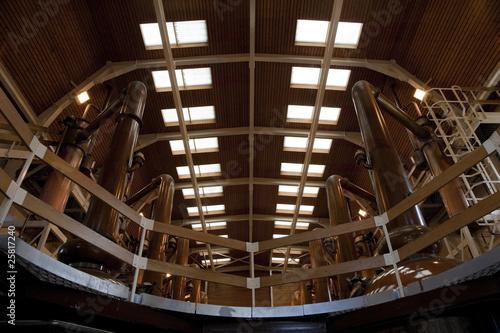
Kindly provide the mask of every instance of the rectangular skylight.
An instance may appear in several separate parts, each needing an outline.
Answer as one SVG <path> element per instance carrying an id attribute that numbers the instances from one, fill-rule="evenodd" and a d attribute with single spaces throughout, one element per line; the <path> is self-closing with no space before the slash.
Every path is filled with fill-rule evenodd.
<path id="1" fill-rule="evenodd" d="M 297 67 L 292 67 L 291 82 L 291 88 L 298 88 L 317 89 L 319 81 L 320 73 L 320 69 L 311 67 Z M 330 68 L 329 71 L 326 84 L 326 90 L 346 90 L 351 70 L 341 69 L 334 69 Z"/>
<path id="2" fill-rule="evenodd" d="M 288 236 L 287 234 L 273 234 L 273 239 L 282 238 Z"/>
<path id="3" fill-rule="evenodd" d="M 212 137 L 210 138 L 204 138 L 190 139 L 189 141 L 190 149 L 191 153 L 218 152 L 219 151 L 218 146 L 218 141 L 217 137 Z M 185 152 L 183 140 L 173 140 L 169 141 L 173 156 L 174 155 L 185 154 Z"/>
<path id="4" fill-rule="evenodd" d="M 322 47 L 326 46 L 326 41 L 329 25 L 329 21 L 307 20 L 298 20 L 297 25 L 295 41 L 295 45 L 302 46 L 318 46 Z M 357 48 L 359 41 L 363 24 L 362 23 L 348 22 L 339 22 L 338 25 L 336 34 L 334 47 L 341 48 Z"/>
<path id="5" fill-rule="evenodd" d="M 212 186 L 210 187 L 199 187 L 199 193 L 201 198 L 212 197 L 216 197 L 223 196 L 223 187 L 221 186 Z M 194 192 L 194 188 L 185 188 L 187 189 L 182 189 L 182 194 L 183 192 L 184 199 L 190 199 L 195 198 Z"/>
<path id="6" fill-rule="evenodd" d="M 281 175 L 296 176 L 301 176 L 303 167 L 303 164 L 297 163 L 281 163 Z M 312 177 L 322 177 L 325 169 L 325 165 L 310 164 L 309 167 L 308 171 L 307 176 Z"/>
<path id="7" fill-rule="evenodd" d="M 207 230 L 217 230 L 224 229 L 227 227 L 227 223 L 225 222 L 209 222 L 211 223 L 206 223 L 206 226 Z M 191 224 L 193 230 L 202 230 L 202 226 L 201 223 Z"/>
<path id="8" fill-rule="evenodd" d="M 287 122 L 307 123 L 311 123 L 313 115 L 314 110 L 314 106 L 294 105 L 288 105 L 287 116 Z M 333 107 L 323 107 L 320 109 L 319 124 L 333 125 L 337 124 L 341 109 Z"/>
<path id="9" fill-rule="evenodd" d="M 183 115 L 186 125 L 200 124 L 209 123 L 215 123 L 215 113 L 214 106 L 203 106 L 201 107 L 195 107 L 183 108 Z M 177 112 L 175 108 L 171 109 L 163 109 L 161 110 L 164 121 L 166 126 L 179 126 L 179 121 L 177 116 Z"/>
<path id="10" fill-rule="evenodd" d="M 194 169 L 196 177 L 213 177 L 222 175 L 221 168 L 220 164 L 207 164 L 203 165 L 194 165 Z M 189 167 L 187 166 L 178 166 L 176 168 L 179 178 L 182 179 L 190 178 Z"/>
<path id="11" fill-rule="evenodd" d="M 290 229 L 292 224 L 292 222 L 290 221 L 276 221 L 274 222 L 274 226 L 275 228 L 284 229 Z M 303 222 L 296 222 L 296 229 L 301 230 L 307 230 L 309 226 L 309 223 Z"/>
<path id="12" fill-rule="evenodd" d="M 279 213 L 290 214 L 294 214 L 295 210 L 295 205 L 291 204 L 277 204 L 276 207 L 276 212 Z M 300 205 L 299 212 L 299 214 L 309 215 L 313 215 L 312 214 L 314 210 L 314 206 L 310 205 Z"/>
<path id="13" fill-rule="evenodd" d="M 279 263 L 284 263 L 285 259 L 284 257 L 272 257 L 272 263 L 281 264 Z M 298 264 L 300 263 L 292 259 L 294 258 L 289 258 L 288 263 L 289 264 Z"/>
<path id="14" fill-rule="evenodd" d="M 299 186 L 298 186 L 279 185 L 278 191 L 278 195 L 287 196 L 297 196 L 298 192 Z M 306 197 L 317 197 L 319 191 L 319 187 L 312 187 L 306 186 L 304 187 L 303 196 Z"/>
<path id="15" fill-rule="evenodd" d="M 179 69 L 175 70 L 176 78 L 179 90 L 207 89 L 212 88 L 212 79 L 210 66 L 205 68 Z M 168 70 L 161 70 L 159 71 L 152 71 L 152 75 L 155 86 L 157 92 L 171 91 L 171 84 L 168 72 Z"/>
<path id="16" fill-rule="evenodd" d="M 284 136 L 284 151 L 306 152 L 306 149 L 308 141 L 308 137 L 296 137 Z M 316 138 L 313 145 L 313 153 L 329 153 L 332 142 L 332 139 L 328 139 Z"/>
<path id="17" fill-rule="evenodd" d="M 205 20 L 200 20 L 196 21 L 166 22 L 168 38 L 172 48 L 181 47 L 187 47 L 208 46 L 208 41 L 207 26 Z M 154 50 L 163 48 L 160 31 L 158 23 L 146 23 L 140 25 L 141 32 L 145 46 L 147 50 Z"/>
<path id="18" fill-rule="evenodd" d="M 226 262 L 228 262 L 232 259 L 228 258 L 214 258 L 213 260 L 214 264 L 220 264 Z M 202 264 L 205 265 L 211 265 L 210 260 L 202 260 Z"/>
<path id="19" fill-rule="evenodd" d="M 204 213 L 204 215 L 208 215 L 221 214 L 225 213 L 225 206 L 226 205 L 222 204 L 220 205 L 216 205 L 202 206 L 202 209 Z M 187 207 L 188 215 L 191 216 L 198 216 L 199 214 L 198 207 Z"/>
<path id="20" fill-rule="evenodd" d="M 274 248 L 273 253 L 280 254 L 285 254 L 287 250 L 286 248 L 283 248 L 279 249 L 275 249 Z M 302 254 L 303 251 L 299 250 L 294 250 L 292 249 L 289 251 L 290 255 L 298 255 Z"/>

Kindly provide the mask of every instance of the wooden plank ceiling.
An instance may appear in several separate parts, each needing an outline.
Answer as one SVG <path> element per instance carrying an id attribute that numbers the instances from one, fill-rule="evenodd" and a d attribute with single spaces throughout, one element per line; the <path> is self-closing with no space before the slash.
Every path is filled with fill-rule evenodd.
<path id="1" fill-rule="evenodd" d="M 157 22 L 152 2 L 142 0 L 72 1 L 46 8 L 35 1 L 2 0 L 0 4 L 0 59 L 8 69 L 38 116 L 73 88 L 72 82 L 79 84 L 108 62 L 130 61 L 163 58 L 163 50 L 145 50 L 138 24 Z M 382 1 L 350 0 L 344 2 L 340 20 L 365 24 L 358 49 L 335 48 L 332 57 L 387 60 L 395 59 L 401 66 L 431 86 L 447 87 L 452 85 L 477 86 L 483 83 L 500 59 L 500 2 L 484 0 L 450 1 Z M 163 2 L 167 21 L 207 20 L 209 46 L 173 49 L 173 58 L 231 54 L 247 54 L 250 49 L 250 12 L 248 1 L 171 0 Z M 323 57 L 324 47 L 294 46 L 297 19 L 329 20 L 334 1 L 314 0 L 256 0 L 256 52 L 266 54 L 297 55 Z M 213 89 L 181 91 L 183 107 L 215 105 L 216 123 L 188 126 L 188 131 L 249 126 L 249 103 L 250 76 L 247 62 L 211 64 Z M 290 89 L 291 64 L 257 62 L 255 72 L 255 126 L 266 127 L 309 129 L 309 125 L 285 122 L 288 104 L 314 105 L 316 89 Z M 413 88 L 379 73 L 364 68 L 347 68 L 352 70 L 347 91 L 326 91 L 324 106 L 340 107 L 342 111 L 337 126 L 320 125 L 318 130 L 335 131 L 359 131 L 350 93 L 353 83 L 363 79 L 378 87 L 391 98 L 390 85 L 396 82 L 403 104 L 412 100 Z M 219 137 L 220 152 L 193 154 L 194 164 L 221 163 L 225 176 L 200 180 L 218 180 L 249 177 L 248 134 Z M 280 162 L 304 163 L 304 153 L 283 151 L 283 136 L 271 136 L 256 132 L 254 177 L 292 179 L 299 181 L 299 177 L 280 176 Z M 372 192 L 367 171 L 354 164 L 353 156 L 358 146 L 343 140 L 334 140 L 329 154 L 313 154 L 311 163 L 327 165 L 323 177 L 311 180 L 326 181 L 329 175 L 340 174 Z M 168 141 L 153 143 L 142 150 L 146 157 L 146 165 L 136 173 L 133 191 L 140 189 L 151 179 L 163 173 L 171 174 L 178 183 L 190 181 L 178 179 L 175 167 L 187 164 L 185 155 L 172 155 Z M 178 132 L 179 127 L 164 127 L 160 109 L 175 107 L 171 93 L 158 93 L 149 88 L 142 134 Z M 248 214 L 249 197 L 247 185 L 224 187 L 224 197 L 202 199 L 203 204 L 226 204 L 226 215 Z M 115 87 L 115 96 L 131 81 L 138 80 L 152 86 L 151 69 L 140 69 L 97 85 L 88 92 L 93 104 L 102 105 L 106 94 L 105 84 Z M 295 198 L 278 196 L 277 185 L 255 185 L 253 214 L 275 214 L 277 203 L 295 204 Z M 407 160 L 412 149 L 403 128 L 390 119 L 386 119 L 402 159 Z M 328 218 L 326 195 L 322 188 L 317 198 L 304 198 L 303 204 L 314 205 L 313 217 Z M 227 229 L 215 232 L 248 241 L 248 221 L 229 222 Z M 176 192 L 172 220 L 186 218 L 186 206 L 196 206 L 194 199 L 184 200 L 181 191 Z M 271 221 L 257 221 L 254 225 L 254 241 L 269 239 L 275 231 Z M 112 124 L 108 124 L 95 151 L 98 164 L 102 163 L 113 128 Z M 70 115 L 81 116 L 84 106 L 74 103 L 65 109 L 51 127 L 60 128 L 59 121 Z M 258 265 L 269 265 L 269 253 L 255 257 Z M 233 257 L 245 255 L 232 252 Z"/>

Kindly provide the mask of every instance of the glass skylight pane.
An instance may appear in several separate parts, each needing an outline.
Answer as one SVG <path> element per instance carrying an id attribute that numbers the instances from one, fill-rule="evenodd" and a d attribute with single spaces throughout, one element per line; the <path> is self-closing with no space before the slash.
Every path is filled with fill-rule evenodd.
<path id="1" fill-rule="evenodd" d="M 172 152 L 184 151 L 184 145 L 183 140 L 171 140 L 169 142 Z M 190 147 L 192 150 L 192 144 L 190 139 Z"/>
<path id="2" fill-rule="evenodd" d="M 157 46 L 162 47 L 162 43 L 161 36 L 158 24 L 156 23 L 148 23 L 144 24 L 140 24 L 140 27 L 143 39 L 146 47 L 152 47 Z M 171 38 L 170 32 L 169 34 L 169 38 Z"/>
<path id="3" fill-rule="evenodd" d="M 167 34 L 171 47 L 176 47 L 180 45 L 191 44 L 201 44 L 191 46 L 202 46 L 208 42 L 208 37 L 207 32 L 206 21 L 201 20 L 199 21 L 190 21 L 170 22 L 166 22 Z M 156 49 L 162 49 L 162 41 L 159 27 L 157 23 L 146 23 L 144 24 L 140 24 L 140 28 L 145 45 L 147 50 Z"/>
<path id="4" fill-rule="evenodd" d="M 298 119 L 311 120 L 314 109 L 314 106 L 292 105 L 288 105 L 287 118 L 288 119 Z"/>
<path id="5" fill-rule="evenodd" d="M 185 86 L 196 86 L 211 85 L 212 83 L 211 70 L 208 66 L 208 68 L 199 68 L 187 69 L 183 69 L 183 74 Z"/>
<path id="6" fill-rule="evenodd" d="M 320 72 L 320 68 L 304 67 L 292 67 L 291 84 L 304 85 L 312 85 L 317 86 L 318 84 Z"/>
<path id="7" fill-rule="evenodd" d="M 336 35 L 335 42 L 335 47 L 346 47 L 353 48 L 357 47 L 359 40 L 361 32 L 362 27 L 363 23 L 345 22 L 339 22 Z"/>
<path id="8" fill-rule="evenodd" d="M 306 194 L 317 195 L 319 192 L 319 187 L 311 187 L 305 186 L 304 189 L 304 194 Z"/>
<path id="9" fill-rule="evenodd" d="M 329 25 L 329 21 L 307 20 L 298 20 L 295 40 L 296 42 L 319 43 L 326 44 L 326 38 L 328 30 Z"/>
<path id="10" fill-rule="evenodd" d="M 187 166 L 180 166 L 176 167 L 177 172 L 179 176 L 185 175 L 189 175 L 190 174 L 189 171 L 189 167 Z"/>
<path id="11" fill-rule="evenodd" d="M 311 164 L 309 165 L 308 174 L 319 174 L 323 175 L 325 169 L 325 165 L 321 165 Z"/>
<path id="12" fill-rule="evenodd" d="M 314 206 L 310 205 L 301 205 L 300 208 L 300 212 L 313 212 L 314 208 Z"/>
<path id="13" fill-rule="evenodd" d="M 215 205 L 205 206 L 207 212 L 221 211 L 225 210 L 225 205 L 223 204 L 219 205 Z"/>
<path id="14" fill-rule="evenodd" d="M 218 148 L 218 141 L 217 137 L 214 137 L 210 138 L 206 138 L 194 139 L 194 143 L 196 148 L 196 150 L 207 149 Z"/>
<path id="15" fill-rule="evenodd" d="M 200 171 L 201 174 L 212 173 L 216 173 L 221 172 L 221 168 L 220 164 L 208 164 L 204 165 L 200 165 L 199 167 Z"/>
<path id="16" fill-rule="evenodd" d="M 155 85 L 156 89 L 162 89 L 171 88 L 170 78 L 169 77 L 168 70 L 163 70 L 159 71 L 152 71 L 153 80 Z"/>
<path id="17" fill-rule="evenodd" d="M 281 163 L 281 170 L 282 172 L 286 172 L 301 173 L 302 171 L 303 164 L 297 163 Z"/>
<path id="18" fill-rule="evenodd" d="M 185 44 L 208 43 L 207 26 L 205 20 L 200 20 L 198 21 L 189 21 L 175 22 L 174 24 L 178 42 L 179 45 Z M 170 38 L 170 32 L 169 35 Z"/>
<path id="19" fill-rule="evenodd" d="M 306 137 L 291 137 L 285 136 L 284 139 L 284 147 L 287 148 L 304 148 L 304 150 L 307 146 L 308 138 Z"/>
<path id="20" fill-rule="evenodd" d="M 182 189 L 183 196 L 185 197 L 189 197 L 193 196 L 194 198 L 194 189 L 192 188 L 188 188 L 186 189 Z"/>
<path id="21" fill-rule="evenodd" d="M 274 223 L 275 227 L 279 228 L 282 227 L 290 228 L 292 224 L 292 222 L 290 221 L 275 221 Z M 299 229 L 306 229 L 309 227 L 309 223 L 303 222 L 296 222 L 296 228 Z"/>
<path id="22" fill-rule="evenodd" d="M 187 207 L 187 210 L 190 215 L 193 214 L 198 214 L 198 207 Z"/>
<path id="23" fill-rule="evenodd" d="M 224 235 L 217 235 L 220 237 L 224 238 L 228 238 L 228 235 L 226 234 Z"/>
<path id="24" fill-rule="evenodd" d="M 202 190 L 204 194 L 212 194 L 223 193 L 223 187 L 221 186 L 214 186 L 210 187 L 206 187 L 200 188 L 201 192 Z"/>
<path id="25" fill-rule="evenodd" d="M 316 138 L 313 145 L 313 149 L 324 150 L 330 150 L 330 148 L 332 143 L 332 139 L 328 139 Z"/>
<path id="26" fill-rule="evenodd" d="M 207 230 L 210 230 L 223 229 L 227 226 L 226 222 L 209 222 L 211 223 L 206 223 Z M 202 230 L 202 226 L 201 223 L 196 223 L 198 224 L 193 224 L 191 225 L 194 230 Z"/>
<path id="27" fill-rule="evenodd" d="M 347 87 L 348 82 L 351 70 L 339 69 L 329 69 L 328 77 L 327 79 L 326 86 L 329 87 L 343 88 Z"/>
<path id="28" fill-rule="evenodd" d="M 282 238 L 287 236 L 289 235 L 283 234 L 273 234 L 273 239 Z M 284 262 L 284 257 L 283 260 Z"/>
<path id="29" fill-rule="evenodd" d="M 191 122 L 192 121 L 208 120 L 215 119 L 215 113 L 214 106 L 205 106 L 201 107 L 193 107 L 189 108 L 190 118 Z"/>
<path id="30" fill-rule="evenodd" d="M 293 186 L 283 185 L 279 185 L 278 192 L 283 192 L 292 193 L 296 194 L 298 191 L 299 186 Z"/>
<path id="31" fill-rule="evenodd" d="M 322 107 L 320 112 L 319 121 L 332 122 L 337 122 L 340 114 L 340 108 L 330 107 Z"/>
<path id="32" fill-rule="evenodd" d="M 277 210 L 290 211 L 294 211 L 295 207 L 295 205 L 289 204 L 277 204 L 276 207 Z"/>

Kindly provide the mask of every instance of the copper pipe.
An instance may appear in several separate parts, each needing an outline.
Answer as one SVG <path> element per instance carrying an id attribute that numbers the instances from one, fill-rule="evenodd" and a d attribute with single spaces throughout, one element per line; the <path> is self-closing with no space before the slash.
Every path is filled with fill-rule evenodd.
<path id="1" fill-rule="evenodd" d="M 343 178 L 344 180 L 342 186 L 344 189 L 361 198 L 367 201 L 376 205 L 377 203 L 375 196 L 371 193 L 355 184 L 350 182 L 347 178 Z"/>
<path id="2" fill-rule="evenodd" d="M 402 164 L 397 153 L 384 120 L 373 93 L 373 87 L 367 81 L 358 81 L 354 86 L 352 90 L 352 96 L 359 124 L 366 150 L 367 156 L 372 167 L 372 171 L 377 200 L 381 212 L 385 212 L 397 204 L 412 193 L 412 189 Z M 389 230 L 408 225 L 426 226 L 425 222 L 418 206 L 414 206 L 389 223 L 387 226 Z M 421 130 L 423 130 L 420 126 L 416 126 Z M 416 124 L 413 120 L 412 123 Z"/>
<path id="3" fill-rule="evenodd" d="M 193 289 L 190 295 L 190 302 L 193 303 L 201 303 L 202 301 L 201 296 L 201 285 L 202 281 L 198 279 L 192 279 Z M 190 267 L 197 268 L 199 269 L 199 266 L 195 264 L 191 264 Z"/>
<path id="4" fill-rule="evenodd" d="M 159 192 L 154 211 L 154 220 L 158 222 L 170 224 L 174 196 L 175 192 L 174 181 L 172 177 L 168 175 L 162 175 L 151 181 L 159 186 Z M 155 232 L 151 232 L 149 239 L 148 258 L 164 262 L 166 258 L 166 248 L 168 241 L 168 235 Z M 163 288 L 163 280 L 164 274 L 162 273 L 150 271 L 146 271 L 144 274 L 143 281 L 154 283 L 161 289 Z M 156 288 L 152 294 L 159 296 L 162 296 L 161 292 Z"/>
<path id="5" fill-rule="evenodd" d="M 463 191 L 463 184 L 460 178 L 457 178 L 452 181 L 440 189 L 439 192 L 444 204 L 449 217 L 451 217 L 463 211 L 469 207 Z M 437 177 L 451 167 L 452 164 L 448 157 L 444 154 L 441 148 L 436 141 L 432 141 L 422 146 L 421 149 L 426 159 L 429 168 L 433 176 Z"/>
<path id="6" fill-rule="evenodd" d="M 80 119 L 76 120 L 72 117 L 65 120 L 66 128 L 64 132 L 64 135 L 61 139 L 61 144 L 58 152 L 58 156 L 68 163 L 72 167 L 78 170 L 84 155 L 85 155 L 84 147 L 75 144 L 75 139 L 77 134 L 87 123 Z M 43 201 L 63 213 L 71 192 L 72 186 L 72 181 L 56 170 L 52 170 L 43 188 L 40 198 Z"/>
<path id="7" fill-rule="evenodd" d="M 175 261 L 176 264 L 184 266 L 187 266 L 188 261 L 189 249 L 189 239 L 179 237 L 177 245 L 177 255 Z M 186 277 L 178 276 L 174 276 L 172 281 L 173 285 L 172 290 L 172 299 L 183 301 L 185 300 L 186 284 Z"/>
<path id="8" fill-rule="evenodd" d="M 126 104 L 131 103 L 130 100 L 134 100 L 137 104 L 144 104 L 146 96 L 146 90 L 144 87 L 144 101 L 141 101 L 142 97 L 139 92 L 139 83 L 145 85 L 140 82 L 136 81 L 131 83 L 130 82 L 128 89 L 134 89 L 134 91 L 129 91 L 128 94 L 126 90 L 121 94 L 119 98 L 114 101 L 107 109 L 102 111 L 87 127 L 87 128 L 79 133 L 76 139 L 76 143 L 87 141 L 95 132 L 99 130 L 102 125 L 110 118 L 121 110 L 127 108 Z M 135 97 L 129 97 L 132 93 Z M 141 118 L 142 116 L 142 110 L 141 112 Z"/>
<path id="9" fill-rule="evenodd" d="M 309 280 L 305 280 L 300 282 L 300 301 L 301 305 L 307 304 L 311 304 L 313 303 L 312 296 L 311 292 L 307 289 L 307 283 L 311 282 Z M 309 269 L 311 265 L 307 264 L 302 266 L 303 269 Z"/>
<path id="10" fill-rule="evenodd" d="M 325 258 L 322 242 L 321 240 L 310 241 L 309 243 L 311 266 L 313 268 L 329 265 Z M 330 301 L 328 285 L 328 278 L 320 278 L 316 279 L 313 279 L 314 291 L 314 303 L 326 302 Z"/>
<path id="11" fill-rule="evenodd" d="M 133 149 L 136 142 L 146 101 L 147 89 L 145 85 L 141 82 L 136 81 L 129 84 L 126 97 L 118 120 L 116 128 L 98 180 L 99 185 L 116 197 L 121 199 L 123 195 L 129 160 L 133 153 Z M 93 197 L 90 203 L 88 212 L 83 223 L 88 227 L 108 238 L 116 240 L 117 220 L 118 212 L 112 208 L 105 202 Z M 94 121 L 89 127 L 96 122 Z"/>
<path id="12" fill-rule="evenodd" d="M 340 225 L 351 221 L 347 204 L 343 194 L 342 185 L 347 183 L 347 180 L 340 176 L 336 175 L 332 175 L 328 179 L 326 183 L 327 200 L 330 219 L 330 225 L 335 226 Z M 336 237 L 338 246 L 337 247 L 336 259 L 338 263 L 350 261 L 359 259 L 358 258 L 352 234 L 344 234 Z M 338 275 L 339 291 L 339 299 L 345 299 L 350 297 L 350 289 L 347 280 L 348 278 L 352 278 L 354 273 Z"/>

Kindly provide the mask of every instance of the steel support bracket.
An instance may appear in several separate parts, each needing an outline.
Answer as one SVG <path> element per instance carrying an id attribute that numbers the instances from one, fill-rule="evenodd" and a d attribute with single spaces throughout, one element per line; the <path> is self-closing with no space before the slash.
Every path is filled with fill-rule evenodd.
<path id="1" fill-rule="evenodd" d="M 259 251 L 259 244 L 258 242 L 254 242 L 250 243 L 251 242 L 246 242 L 246 251 L 250 253 L 255 253 Z"/>
<path id="2" fill-rule="evenodd" d="M 397 264 L 400 260 L 399 254 L 397 250 L 392 252 L 384 254 L 384 258 L 386 266 L 387 265 L 392 265 Z"/>
<path id="3" fill-rule="evenodd" d="M 40 142 L 36 136 L 34 136 L 30 144 L 29 143 L 29 148 L 33 153 L 34 151 L 35 156 L 39 158 L 39 159 L 43 159 L 44 156 L 47 150 L 47 147 Z"/>
<path id="4" fill-rule="evenodd" d="M 27 191 L 26 191 L 19 186 L 16 182 L 12 181 L 10 182 L 8 189 L 7 187 L 6 195 L 8 198 L 13 200 L 13 202 L 19 205 L 22 205 L 27 194 Z"/>
<path id="5" fill-rule="evenodd" d="M 141 215 L 140 224 L 140 226 L 146 229 L 147 230 L 152 230 L 154 225 L 154 220 L 150 219 L 147 218 Z"/>
<path id="6" fill-rule="evenodd" d="M 247 289 L 256 289 L 260 288 L 260 277 L 256 277 L 258 278 L 247 278 Z"/>
<path id="7" fill-rule="evenodd" d="M 488 154 L 490 154 L 496 151 L 500 154 L 500 135 L 496 132 L 494 132 L 490 137 L 490 138 L 486 140 L 483 144 L 484 147 Z"/>
<path id="8" fill-rule="evenodd" d="M 375 216 L 374 219 L 375 225 L 378 227 L 380 227 L 387 224 L 389 221 L 388 215 L 387 212 L 385 212 L 381 215 Z"/>
<path id="9" fill-rule="evenodd" d="M 132 264 L 134 268 L 135 267 L 141 269 L 146 269 L 147 267 L 147 263 L 148 259 L 147 258 L 138 256 L 139 255 L 134 255 Z"/>

